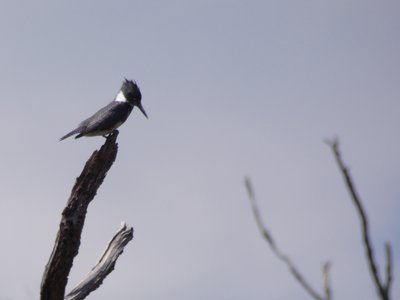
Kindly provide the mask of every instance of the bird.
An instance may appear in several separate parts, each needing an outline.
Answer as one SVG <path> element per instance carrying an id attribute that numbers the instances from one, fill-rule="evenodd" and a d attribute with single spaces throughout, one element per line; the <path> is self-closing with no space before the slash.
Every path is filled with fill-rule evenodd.
<path id="1" fill-rule="evenodd" d="M 139 88 L 136 82 L 125 78 L 119 91 L 113 101 L 98 111 L 90 117 L 81 122 L 76 128 L 60 138 L 60 141 L 76 134 L 75 139 L 85 136 L 87 137 L 94 136 L 101 136 L 105 137 L 125 122 L 135 106 L 143 113 L 146 118 L 148 117 L 141 103 L 142 96 Z"/>

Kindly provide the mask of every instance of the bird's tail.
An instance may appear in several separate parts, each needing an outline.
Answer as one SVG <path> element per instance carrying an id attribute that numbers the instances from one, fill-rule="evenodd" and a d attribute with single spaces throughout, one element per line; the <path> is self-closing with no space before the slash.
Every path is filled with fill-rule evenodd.
<path id="1" fill-rule="evenodd" d="M 78 127 L 67 134 L 60 138 L 60 142 L 61 141 L 75 134 L 80 133 L 81 129 L 82 128 Z"/>

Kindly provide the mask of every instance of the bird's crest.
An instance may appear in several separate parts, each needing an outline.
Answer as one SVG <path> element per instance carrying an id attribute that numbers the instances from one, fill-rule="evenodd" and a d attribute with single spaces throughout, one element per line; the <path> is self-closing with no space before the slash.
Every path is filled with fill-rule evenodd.
<path id="1" fill-rule="evenodd" d="M 128 101 L 133 102 L 140 102 L 142 96 L 139 88 L 135 81 L 129 80 L 125 78 L 125 80 L 122 85 L 121 90 L 125 96 Z"/>

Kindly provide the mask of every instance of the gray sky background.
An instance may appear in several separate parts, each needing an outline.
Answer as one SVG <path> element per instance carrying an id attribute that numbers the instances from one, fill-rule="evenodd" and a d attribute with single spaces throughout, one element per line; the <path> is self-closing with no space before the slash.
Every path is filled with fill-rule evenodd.
<path id="1" fill-rule="evenodd" d="M 2 1 L 0 9 L 0 124 L 2 129 L 0 227 L 1 244 L 0 299 L 38 299 L 41 277 L 53 245 L 61 213 L 74 182 L 89 155 L 105 141 L 101 137 L 58 142 L 58 138 L 114 98 L 124 77 L 137 80 L 143 92 L 143 104 L 149 115 L 148 121 L 136 109 L 120 130 L 118 158 L 88 212 L 81 248 L 70 277 L 68 291 L 90 270 L 123 220 L 135 227 L 135 238 L 118 261 L 116 269 L 88 299 L 193 299 L 283 299 L 310 299 L 260 237 L 253 219 L 243 184 L 245 174 L 252 177 L 262 213 L 279 246 L 291 256 L 313 285 L 321 291 L 321 264 L 328 259 L 332 261 L 332 286 L 335 299 L 376 299 L 361 243 L 359 221 L 329 149 L 323 142 L 325 137 L 340 136 L 343 155 L 350 168 L 369 216 L 377 260 L 383 266 L 385 241 L 392 241 L 395 263 L 394 296 L 400 293 L 399 183 L 400 71 L 400 5 L 398 1 L 349 1 Z"/>

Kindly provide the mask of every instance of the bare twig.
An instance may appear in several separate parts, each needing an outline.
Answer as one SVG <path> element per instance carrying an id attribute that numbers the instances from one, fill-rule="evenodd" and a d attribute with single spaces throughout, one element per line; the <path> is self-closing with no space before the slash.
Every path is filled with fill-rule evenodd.
<path id="1" fill-rule="evenodd" d="M 123 224 L 122 228 L 117 232 L 113 238 L 109 243 L 105 251 L 100 259 L 85 278 L 65 297 L 65 300 L 82 300 L 93 291 L 97 289 L 102 283 L 106 276 L 113 271 L 116 262 L 118 258 L 122 253 L 125 246 L 132 240 L 133 236 L 133 228 Z"/>
<path id="2" fill-rule="evenodd" d="M 345 165 L 342 159 L 341 154 L 339 150 L 339 143 L 337 139 L 331 140 L 326 140 L 326 142 L 331 148 L 334 154 L 336 161 L 343 176 L 348 190 L 351 196 L 351 198 L 356 208 L 361 221 L 363 243 L 365 248 L 368 263 L 373 280 L 375 284 L 376 288 L 378 294 L 382 300 L 389 300 L 389 291 L 391 280 L 391 255 L 390 246 L 386 248 L 387 250 L 387 281 L 386 286 L 382 282 L 379 275 L 372 247 L 370 240 L 369 231 L 369 225 L 368 221 L 367 216 L 363 207 L 360 199 L 357 193 L 348 169 Z"/>
<path id="3" fill-rule="evenodd" d="M 117 155 L 118 147 L 116 140 L 119 131 L 115 131 L 107 139 L 105 143 L 100 150 L 93 153 L 87 162 L 81 174 L 77 179 L 65 208 L 62 213 L 62 216 L 54 247 L 44 272 L 41 285 L 41 300 L 63 300 L 70 270 L 72 268 L 73 260 L 79 250 L 81 234 L 85 219 L 88 205 L 96 194 L 97 190 L 103 181 L 108 171 L 112 165 Z"/>
<path id="4" fill-rule="evenodd" d="M 389 295 L 392 279 L 392 254 L 390 242 L 385 244 L 386 256 L 386 279 L 385 290 L 387 291 L 388 297 L 391 295 Z"/>
<path id="5" fill-rule="evenodd" d="M 247 176 L 245 179 L 245 184 L 249 198 L 251 203 L 253 214 L 260 232 L 271 248 L 277 257 L 286 264 L 292 274 L 295 278 L 305 290 L 309 293 L 311 297 L 317 300 L 329 300 L 328 298 L 326 299 L 313 289 L 310 285 L 300 273 L 297 268 L 288 256 L 282 253 L 280 249 L 277 246 L 271 234 L 263 223 L 262 219 L 260 215 L 255 196 L 254 191 L 250 180 Z"/>
<path id="6" fill-rule="evenodd" d="M 323 283 L 325 295 L 326 300 L 330 300 L 332 299 L 331 294 L 330 281 L 330 277 L 329 273 L 331 265 L 331 264 L 328 260 L 323 266 Z"/>

